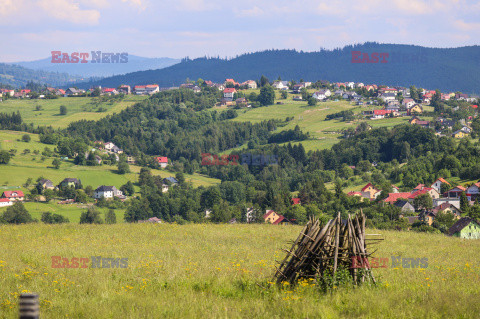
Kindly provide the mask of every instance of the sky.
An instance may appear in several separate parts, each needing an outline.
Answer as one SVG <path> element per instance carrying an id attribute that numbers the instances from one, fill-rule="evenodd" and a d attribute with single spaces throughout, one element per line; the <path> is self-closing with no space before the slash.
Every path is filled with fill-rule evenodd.
<path id="1" fill-rule="evenodd" d="M 3 35 L 0 47 L 0 62 L 30 61 L 51 56 L 51 51 L 78 52 L 102 51 L 149 57 L 169 57 L 174 58 L 208 56 L 233 57 L 240 54 L 268 49 L 294 49 L 306 51 L 315 51 L 321 48 L 331 49 L 351 44 L 373 41 L 384 43 L 414 44 L 432 47 L 454 47 L 479 44 L 480 32 L 480 0 L 316 0 L 264 0 L 260 1 L 246 0 L 238 1 L 208 0 L 0 0 L 0 26 Z"/>

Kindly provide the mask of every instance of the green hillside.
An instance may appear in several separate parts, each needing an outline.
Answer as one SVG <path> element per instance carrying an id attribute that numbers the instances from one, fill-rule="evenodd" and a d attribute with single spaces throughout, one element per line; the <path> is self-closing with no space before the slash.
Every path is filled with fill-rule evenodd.
<path id="1" fill-rule="evenodd" d="M 99 101 L 98 98 L 84 97 L 61 97 L 57 99 L 46 100 L 38 99 L 9 99 L 0 103 L 0 111 L 9 113 L 19 111 L 24 122 L 28 124 L 33 123 L 34 125 L 51 126 L 55 128 L 63 128 L 67 127 L 69 123 L 81 120 L 97 120 L 114 113 L 118 113 L 137 102 L 144 100 L 146 96 L 128 95 L 121 101 Z M 67 114 L 62 116 L 59 111 L 61 105 L 67 106 Z"/>
<path id="2" fill-rule="evenodd" d="M 45 147 L 53 149 L 53 146 L 40 143 L 38 135 L 34 134 L 29 134 L 32 138 L 30 142 L 22 142 L 21 138 L 24 132 L 5 131 L 0 131 L 0 149 L 7 150 L 16 149 L 17 153 L 10 161 L 9 165 L 0 167 L 0 184 L 3 190 L 9 189 L 19 186 L 23 189 L 23 185 L 28 178 L 32 178 L 34 181 L 41 176 L 51 180 L 56 184 L 67 177 L 72 177 L 81 179 L 84 186 L 90 185 L 95 188 L 102 185 L 113 185 L 118 188 L 129 181 L 136 182 L 138 178 L 138 174 L 140 170 L 139 166 L 131 165 L 130 168 L 132 172 L 124 175 L 120 175 L 116 173 L 117 169 L 116 166 L 103 165 L 99 166 L 77 166 L 70 160 L 62 162 L 60 169 L 53 168 L 52 163 L 53 157 L 48 157 L 43 160 L 41 154 Z M 185 173 L 186 180 L 191 182 L 196 186 L 209 186 L 217 183 L 220 181 L 197 174 L 190 175 Z M 165 177 L 175 176 L 175 173 L 164 170 L 152 170 L 152 175 L 158 175 Z M 29 153 L 25 153 L 25 149 L 31 150 Z M 39 151 L 38 155 L 34 154 L 35 151 Z"/>

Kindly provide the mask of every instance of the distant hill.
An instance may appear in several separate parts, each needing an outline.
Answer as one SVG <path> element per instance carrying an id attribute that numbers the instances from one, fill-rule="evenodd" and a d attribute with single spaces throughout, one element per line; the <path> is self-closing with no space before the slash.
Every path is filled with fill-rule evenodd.
<path id="1" fill-rule="evenodd" d="M 0 63 L 0 84 L 7 84 L 16 87 L 22 87 L 31 81 L 42 84 L 46 84 L 50 86 L 63 86 L 74 83 L 87 80 L 85 77 L 73 76 L 66 73 L 51 72 L 29 69 L 21 66 L 9 64 Z"/>
<path id="2" fill-rule="evenodd" d="M 110 76 L 132 72 L 139 71 L 164 68 L 180 62 L 178 59 L 166 58 L 148 58 L 131 55 L 128 55 L 128 63 L 99 63 L 95 64 L 91 63 L 52 63 L 50 57 L 44 59 L 27 62 L 19 62 L 11 63 L 35 70 L 41 70 L 45 71 L 66 73 L 79 75 L 85 77 L 103 77 Z"/>
<path id="3" fill-rule="evenodd" d="M 413 85 L 420 87 L 453 91 L 461 91 L 465 93 L 480 93 L 480 46 L 473 46 L 454 48 L 429 48 L 412 45 L 370 43 L 347 46 L 341 49 L 325 50 L 314 52 L 300 52 L 293 50 L 271 50 L 245 54 L 229 60 L 214 58 L 183 59 L 181 63 L 162 69 L 136 72 L 105 78 L 99 81 L 81 84 L 80 87 L 88 87 L 93 84 L 112 87 L 124 83 L 129 85 L 155 83 L 163 87 L 178 85 L 184 82 L 186 78 L 194 80 L 200 78 L 220 82 L 227 78 L 233 78 L 237 81 L 244 81 L 248 79 L 259 79 L 262 74 L 275 81 L 279 76 L 284 80 L 301 79 L 308 81 L 324 80 L 333 81 L 353 81 L 357 82 L 404 86 Z M 369 53 L 389 53 L 388 63 L 352 63 L 352 51 L 359 51 Z"/>

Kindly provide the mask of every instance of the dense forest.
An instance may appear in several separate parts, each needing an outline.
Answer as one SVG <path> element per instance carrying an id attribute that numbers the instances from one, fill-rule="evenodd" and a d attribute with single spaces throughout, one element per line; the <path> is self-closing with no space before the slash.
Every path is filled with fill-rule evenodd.
<path id="1" fill-rule="evenodd" d="M 70 84 L 84 80 L 82 77 L 70 75 L 66 73 L 50 72 L 39 70 L 33 70 L 17 65 L 0 63 L 0 84 L 10 85 L 14 87 L 25 87 L 27 83 L 32 82 L 32 81 L 41 84 L 45 84 L 49 86 L 67 86 Z"/>
<path id="2" fill-rule="evenodd" d="M 480 65 L 477 60 L 480 55 L 480 46 L 453 48 L 430 48 L 411 45 L 368 43 L 352 45 L 332 50 L 323 50 L 316 52 L 307 52 L 291 50 L 273 50 L 244 54 L 231 59 L 211 58 L 183 59 L 181 63 L 162 69 L 136 72 L 107 78 L 94 82 L 79 84 L 79 86 L 86 88 L 96 85 L 115 87 L 121 84 L 135 85 L 156 83 L 163 87 L 178 86 L 188 78 L 193 79 L 201 78 L 218 82 L 222 82 L 229 77 L 241 82 L 251 79 L 257 79 L 263 74 L 269 78 L 280 77 L 285 80 L 304 78 L 307 82 L 322 79 L 334 82 L 354 81 L 363 83 L 407 86 L 414 85 L 425 88 L 455 91 L 459 90 L 465 93 L 479 93 L 480 81 Z M 389 53 L 388 63 L 352 63 L 352 50 L 370 54 L 375 53 Z"/>

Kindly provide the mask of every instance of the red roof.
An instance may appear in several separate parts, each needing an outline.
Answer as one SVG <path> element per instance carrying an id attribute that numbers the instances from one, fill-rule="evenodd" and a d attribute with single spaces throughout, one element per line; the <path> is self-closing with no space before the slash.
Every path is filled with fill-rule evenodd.
<path id="1" fill-rule="evenodd" d="M 275 213 L 273 210 L 269 210 L 268 212 L 267 210 L 267 213 L 263 215 L 263 218 L 266 219 L 270 214 Z"/>
<path id="2" fill-rule="evenodd" d="M 419 184 L 413 189 L 416 190 L 421 190 L 426 186 L 423 184 Z"/>
<path id="3" fill-rule="evenodd" d="M 462 186 L 457 186 L 448 191 L 449 192 L 462 192 L 466 191 L 466 188 Z M 455 189 L 459 189 L 460 190 L 455 190 Z"/>
<path id="4" fill-rule="evenodd" d="M 391 110 L 374 110 L 374 115 L 386 115 L 391 113 Z"/>
<path id="5" fill-rule="evenodd" d="M 371 186 L 376 189 L 373 185 L 374 184 L 368 183 L 365 187 L 360 190 L 363 192 L 370 186 Z"/>
<path id="6" fill-rule="evenodd" d="M 65 90 L 61 89 L 58 89 L 58 90 L 61 94 L 65 94 Z"/>
<path id="7" fill-rule="evenodd" d="M 417 191 L 413 193 L 407 198 L 412 199 L 413 199 L 420 195 L 425 194 L 426 194 L 431 190 L 433 189 L 431 188 L 426 187 L 421 190 Z"/>
<path id="8" fill-rule="evenodd" d="M 234 88 L 225 88 L 223 92 L 226 93 L 235 93 L 236 91 L 236 89 Z"/>
<path id="9" fill-rule="evenodd" d="M 3 197 L 9 198 L 13 198 L 24 197 L 24 193 L 21 191 L 5 191 L 4 190 Z"/>
<path id="10" fill-rule="evenodd" d="M 116 89 L 114 88 L 104 88 L 103 91 L 106 92 L 112 92 Z"/>
<path id="11" fill-rule="evenodd" d="M 7 198 L 0 198 L 0 202 L 9 202 L 11 201 Z"/>
<path id="12" fill-rule="evenodd" d="M 405 192 L 401 192 L 397 193 L 389 193 L 389 195 L 385 200 L 384 198 L 384 202 L 390 203 L 394 203 L 399 199 L 401 198 L 408 199 L 410 195 L 411 197 L 411 193 Z"/>
<path id="13" fill-rule="evenodd" d="M 450 183 L 444 179 L 442 178 L 438 178 L 437 181 L 441 181 L 439 182 L 445 183 L 449 185 L 450 185 Z"/>
<path id="14" fill-rule="evenodd" d="M 24 89 L 19 92 L 24 93 L 29 93 L 32 91 L 28 89 Z"/>
<path id="15" fill-rule="evenodd" d="M 277 225 L 282 222 L 285 218 L 284 216 L 280 215 L 279 214 L 279 218 L 273 223 L 273 225 Z"/>
<path id="16" fill-rule="evenodd" d="M 471 105 L 471 107 L 476 109 L 477 108 L 479 107 L 476 105 Z"/>
<path id="17" fill-rule="evenodd" d="M 300 199 L 301 198 L 292 198 L 293 205 L 301 204 Z"/>
<path id="18" fill-rule="evenodd" d="M 168 163 L 168 158 L 166 157 L 156 157 L 157 162 L 160 163 Z"/>

